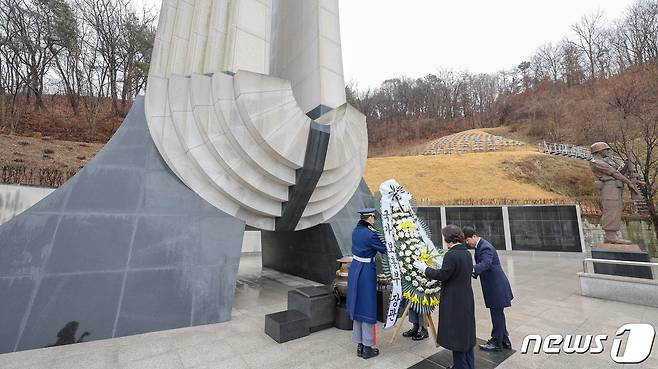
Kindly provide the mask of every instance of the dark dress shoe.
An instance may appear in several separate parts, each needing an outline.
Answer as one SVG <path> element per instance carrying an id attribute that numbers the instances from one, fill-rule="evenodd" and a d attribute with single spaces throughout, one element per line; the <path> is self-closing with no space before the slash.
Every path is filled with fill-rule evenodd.
<path id="1" fill-rule="evenodd" d="M 424 328 L 419 331 L 418 331 L 416 335 L 412 336 L 412 340 L 416 341 L 420 341 L 425 339 L 429 337 L 429 335 L 427 329 L 424 329 Z"/>
<path id="2" fill-rule="evenodd" d="M 486 344 L 480 345 L 479 346 L 480 349 L 486 351 L 501 351 L 502 348 L 501 347 L 496 345 L 491 342 L 487 342 Z"/>
<path id="3" fill-rule="evenodd" d="M 402 333 L 403 337 L 412 337 L 416 335 L 418 333 L 418 329 L 419 329 L 418 325 L 414 325 L 412 328 L 405 332 Z"/>
<path id="4" fill-rule="evenodd" d="M 379 355 L 379 351 L 377 348 L 373 348 L 368 346 L 364 346 L 363 351 L 363 353 L 361 357 L 364 359 L 367 359 L 378 356 Z"/>
<path id="5" fill-rule="evenodd" d="M 508 350 L 512 350 L 512 346 L 511 343 L 504 343 L 502 347 L 504 349 Z"/>
<path id="6" fill-rule="evenodd" d="M 364 345 L 362 344 L 358 344 L 357 349 L 357 355 L 358 357 L 362 357 L 363 355 Z"/>

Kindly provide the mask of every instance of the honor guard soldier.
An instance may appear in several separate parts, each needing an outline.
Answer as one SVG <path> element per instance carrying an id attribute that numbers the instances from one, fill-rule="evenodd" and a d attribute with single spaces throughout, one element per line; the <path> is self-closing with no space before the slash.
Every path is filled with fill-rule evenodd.
<path id="1" fill-rule="evenodd" d="M 376 343 L 376 326 L 377 302 L 376 298 L 377 276 L 375 261 L 376 252 L 386 253 L 386 248 L 380 239 L 376 230 L 373 226 L 376 218 L 376 210 L 372 208 L 358 210 L 361 218 L 352 233 L 352 247 L 353 261 L 349 269 L 348 280 L 347 307 L 350 317 L 353 321 L 352 341 L 357 344 L 357 356 L 367 359 L 379 355 L 379 350 L 373 347 Z"/>

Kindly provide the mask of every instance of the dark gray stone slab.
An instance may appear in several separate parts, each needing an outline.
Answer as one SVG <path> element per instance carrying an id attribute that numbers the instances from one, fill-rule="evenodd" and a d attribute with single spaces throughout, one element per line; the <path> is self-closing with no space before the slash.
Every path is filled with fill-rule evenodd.
<path id="1" fill-rule="evenodd" d="M 304 287 L 293 290 L 305 297 L 310 298 L 320 297 L 328 295 L 333 293 L 333 288 L 330 286 L 307 286 L 309 287 Z"/>
<path id="2" fill-rule="evenodd" d="M 230 316 L 245 223 L 216 209 L 186 187 L 165 165 L 151 139 L 144 115 L 143 98 L 138 98 L 122 126 L 96 157 L 72 179 L 34 206 L 0 227 L 0 353 L 74 342 L 86 331 L 85 341 L 228 320 Z"/>
<path id="3" fill-rule="evenodd" d="M 191 325 L 192 315 L 192 292 L 190 288 L 191 282 L 182 270 L 172 269 L 168 270 L 150 270 L 132 271 L 128 273 L 117 326 L 117 335 L 122 336 L 142 333 L 165 329 L 181 328 Z"/>
<path id="4" fill-rule="evenodd" d="M 25 307 L 29 302 L 31 295 L 25 291 L 33 291 L 34 281 L 31 277 L 17 277 L 15 278 L 0 278 L 0 325 L 3 329 L 0 329 L 0 352 L 9 352 L 13 351 L 21 328 L 21 320 L 16 318 L 23 316 Z"/>
<path id="5" fill-rule="evenodd" d="M 503 350 L 496 352 L 484 351 L 479 349 L 478 345 L 486 343 L 481 339 L 477 339 L 476 345 L 474 349 L 475 368 L 482 369 L 493 369 L 497 367 L 508 358 L 514 354 L 517 350 Z M 425 359 L 408 368 L 411 369 L 445 369 L 449 368 L 453 365 L 452 352 L 448 350 L 443 350 Z"/>
<path id="6" fill-rule="evenodd" d="M 314 227 L 300 231 L 287 231 L 279 232 L 261 231 L 262 260 L 263 266 L 325 284 L 329 284 L 335 277 L 335 272 L 338 268 L 337 260 L 343 256 L 331 226 L 327 224 L 321 224 Z"/>
<path id="7" fill-rule="evenodd" d="M 4 227 L 3 237 L 0 243 L 0 277 L 11 276 L 31 275 L 40 268 L 43 264 L 52 244 L 53 237 L 59 220 L 57 216 L 41 215 L 36 214 L 30 217 L 19 217 L 8 223 Z"/>
<path id="8" fill-rule="evenodd" d="M 72 190 L 75 195 L 68 198 L 66 209 L 72 212 L 78 211 L 86 212 L 90 209 L 102 209 L 102 213 L 135 213 L 139 202 L 139 197 L 142 192 L 143 177 L 144 173 L 133 168 L 111 167 L 91 165 L 79 173 L 78 181 Z"/>
<path id="9" fill-rule="evenodd" d="M 488 240 L 497 250 L 505 250 L 506 246 L 505 241 L 505 237 L 502 208 L 500 207 L 446 207 L 446 216 L 447 224 L 454 224 L 462 227 L 469 226 L 474 228 L 480 236 Z M 440 234 L 440 228 L 438 233 Z"/>
<path id="10" fill-rule="evenodd" d="M 323 172 L 328 147 L 331 126 L 319 124 L 312 120 L 307 141 L 304 163 L 302 168 L 296 171 L 296 180 L 294 186 L 289 187 L 289 194 L 288 201 L 282 205 L 282 216 L 276 219 L 275 231 L 294 231 L 312 195 Z"/>
<path id="11" fill-rule="evenodd" d="M 199 260 L 184 260 L 183 255 L 189 255 L 187 248 L 191 245 L 199 245 L 199 224 L 196 218 L 181 219 L 177 217 L 167 216 L 157 217 L 139 217 L 138 226 L 134 238 L 134 245 L 130 261 L 130 268 L 170 267 L 193 261 L 199 262 Z"/>
<path id="12" fill-rule="evenodd" d="M 594 263 L 594 272 L 600 274 L 616 275 L 621 276 L 649 279 L 653 279 L 652 267 L 619 265 L 609 264 Z M 651 259 L 647 252 L 629 252 L 604 250 L 592 248 L 591 252 L 594 259 L 622 260 L 627 261 L 650 262 Z"/>
<path id="13" fill-rule="evenodd" d="M 265 333 L 277 342 L 282 343 L 309 335 L 308 321 L 308 317 L 299 311 L 293 310 L 288 310 L 280 312 L 269 314 L 265 316 Z"/>
<path id="14" fill-rule="evenodd" d="M 510 230 L 513 250 L 536 251 L 582 252 L 576 206 L 569 206 L 517 206 L 509 207 Z"/>
<path id="15" fill-rule="evenodd" d="M 233 295 L 236 287 L 235 282 L 225 276 L 230 275 L 237 275 L 238 267 L 238 263 L 234 261 L 227 261 L 227 265 L 194 268 L 194 272 L 192 287 L 193 295 L 192 326 L 210 324 L 229 320 L 231 317 L 232 299 L 227 299 L 224 297 Z"/>
<path id="16" fill-rule="evenodd" d="M 349 312 L 344 305 L 337 305 L 335 308 L 335 315 L 334 326 L 339 329 L 344 330 L 353 330 L 353 322 L 350 318 Z"/>
<path id="17" fill-rule="evenodd" d="M 333 326 L 335 317 L 336 298 L 333 293 L 332 288 L 322 287 L 309 287 L 288 291 L 288 309 L 300 311 L 309 318 L 308 324 L 310 332 L 315 332 Z"/>
<path id="18" fill-rule="evenodd" d="M 91 334 L 87 337 L 94 340 L 111 338 L 121 289 L 123 273 L 107 273 L 60 275 L 49 276 L 42 279 L 17 350 L 33 349 L 54 345 L 57 341 L 59 332 L 70 322 L 75 321 L 80 324 L 75 335 L 77 340 L 86 330 Z"/>
<path id="19" fill-rule="evenodd" d="M 346 255 L 351 255 L 351 234 L 359 219 L 357 210 L 363 208 L 374 206 L 374 199 L 363 179 L 345 207 L 326 223 L 301 231 L 289 231 L 277 232 L 261 231 L 261 238 L 263 266 L 325 284 L 331 283 L 335 277 L 335 272 L 339 266 L 336 260 Z"/>
<path id="20" fill-rule="evenodd" d="M 61 217 L 60 223 L 54 239 L 51 253 L 45 271 L 50 274 L 63 273 L 72 273 L 90 271 L 112 271 L 124 269 L 128 259 L 128 255 L 135 222 L 134 217 L 126 216 L 117 216 L 98 214 L 81 214 L 77 215 L 65 215 Z"/>
<path id="21" fill-rule="evenodd" d="M 317 119 L 324 115 L 325 114 L 333 110 L 333 109 L 327 106 L 321 104 L 316 107 L 309 112 L 307 114 L 308 117 L 312 119 Z"/>
<path id="22" fill-rule="evenodd" d="M 425 224 L 430 230 L 430 237 L 434 245 L 442 245 L 442 237 L 440 232 L 442 227 L 441 218 L 441 207 L 436 206 L 428 206 L 426 207 L 418 207 L 417 211 L 417 215 Z"/>

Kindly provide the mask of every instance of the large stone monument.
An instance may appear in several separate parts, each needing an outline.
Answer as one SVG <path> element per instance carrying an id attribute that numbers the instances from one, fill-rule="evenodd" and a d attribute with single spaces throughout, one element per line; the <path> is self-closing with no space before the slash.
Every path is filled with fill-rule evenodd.
<path id="1" fill-rule="evenodd" d="M 362 179 L 367 151 L 365 117 L 345 102 L 337 0 L 164 0 L 162 7 L 145 98 L 138 98 L 124 123 L 103 150 L 74 178 L 33 207 L 0 227 L 0 353 L 35 348 L 66 342 L 100 339 L 229 320 L 245 227 L 263 230 L 264 265 L 324 282 L 332 280 L 338 258 L 349 253 L 350 231 L 354 224 L 353 209 L 372 206 L 372 198 Z"/>
<path id="2" fill-rule="evenodd" d="M 636 172 L 629 161 L 620 167 L 611 156 L 611 148 L 606 142 L 596 142 L 591 147 L 592 158 L 589 163 L 596 178 L 596 186 L 599 191 L 602 211 L 601 226 L 604 231 L 604 243 L 592 247 L 592 258 L 650 262 L 649 254 L 641 250 L 639 246 L 631 241 L 623 239 L 620 230 L 624 205 L 623 198 L 624 187 L 628 185 L 633 197 L 640 196 L 640 192 L 636 185 L 642 182 L 632 180 L 630 174 Z M 606 274 L 622 275 L 631 277 L 652 278 L 651 268 L 645 267 L 595 264 L 595 272 Z"/>

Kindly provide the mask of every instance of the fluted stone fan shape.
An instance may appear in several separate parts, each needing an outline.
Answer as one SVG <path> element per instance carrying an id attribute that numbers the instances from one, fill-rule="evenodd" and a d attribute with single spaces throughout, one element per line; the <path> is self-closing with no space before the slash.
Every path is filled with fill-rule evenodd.
<path id="1" fill-rule="evenodd" d="M 328 220 L 344 207 L 356 190 L 363 175 L 367 154 L 367 134 L 364 115 L 345 102 L 337 1 L 297 0 L 266 1 L 250 0 L 217 1 L 205 0 L 168 0 L 163 2 L 150 70 L 146 100 L 146 115 L 150 132 L 157 148 L 172 171 L 190 188 L 215 207 L 259 229 L 274 230 L 292 190 L 299 180 L 299 174 L 308 159 L 311 126 L 316 123 L 329 128 L 329 138 L 322 172 L 294 227 L 298 230 L 309 228 Z"/>

